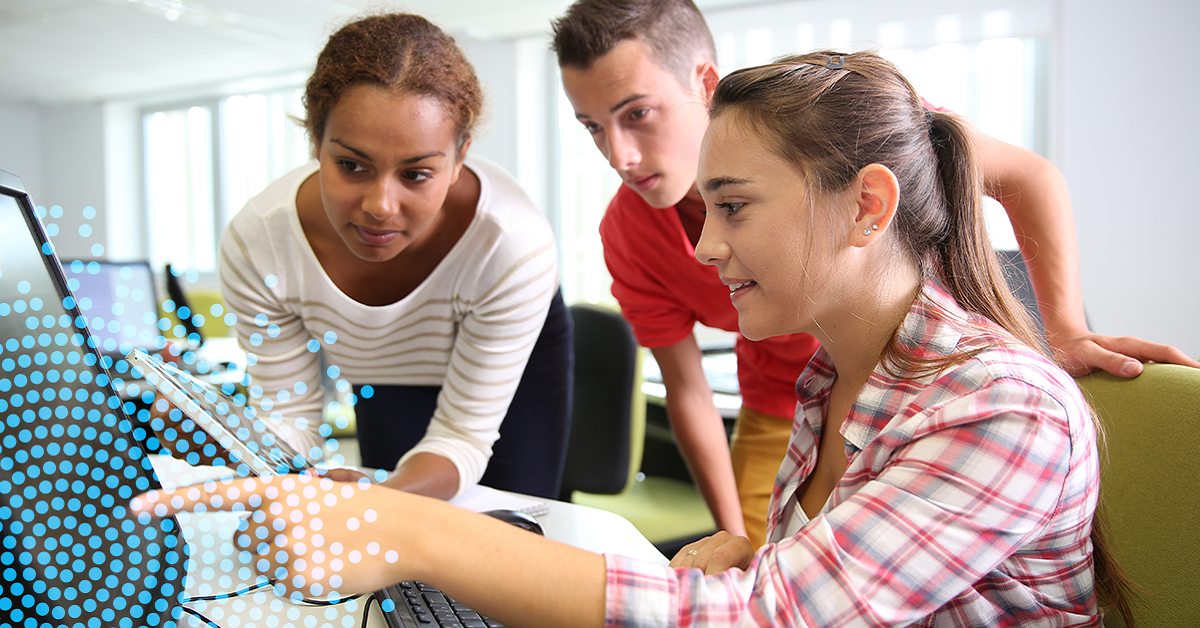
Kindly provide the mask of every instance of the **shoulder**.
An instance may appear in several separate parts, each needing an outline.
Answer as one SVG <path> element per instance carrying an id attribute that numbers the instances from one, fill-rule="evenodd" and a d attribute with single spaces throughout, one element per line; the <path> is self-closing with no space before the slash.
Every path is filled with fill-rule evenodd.
<path id="1" fill-rule="evenodd" d="M 235 235 L 258 237 L 278 237 L 284 235 L 291 236 L 291 229 L 282 229 L 295 219 L 297 193 L 301 184 L 319 169 L 319 162 L 312 160 L 275 180 L 254 197 L 250 198 L 231 220 L 226 233 L 227 237 L 231 230 Z"/>
<path id="2" fill-rule="evenodd" d="M 311 161 L 270 183 L 262 192 L 251 198 L 233 218 L 222 233 L 220 245 L 220 265 L 243 268 L 242 274 L 273 273 L 276 269 L 295 267 L 304 257 L 304 250 L 307 245 L 296 214 L 296 194 L 301 183 L 319 169 L 317 161 Z"/>
<path id="3" fill-rule="evenodd" d="M 490 242 L 507 249 L 535 250 L 547 247 L 553 249 L 553 234 L 548 221 L 514 177 L 494 162 L 482 157 L 467 157 L 465 164 L 480 179 L 480 195 L 475 222 L 465 235 L 475 246 Z"/>
<path id="4" fill-rule="evenodd" d="M 934 381 L 929 392 L 948 401 L 960 399 L 976 408 L 972 413 L 981 415 L 1022 414 L 1058 427 L 1070 432 L 1090 416 L 1087 404 L 1074 380 L 1048 358 L 1031 348 L 1015 342 L 994 345 L 966 361 L 949 368 Z"/>
<path id="5" fill-rule="evenodd" d="M 650 205 L 639 195 L 627 186 L 621 185 L 611 200 L 601 221 L 600 232 L 603 238 L 626 236 L 637 232 L 637 225 L 639 216 L 644 219 L 648 218 L 658 210 Z"/>

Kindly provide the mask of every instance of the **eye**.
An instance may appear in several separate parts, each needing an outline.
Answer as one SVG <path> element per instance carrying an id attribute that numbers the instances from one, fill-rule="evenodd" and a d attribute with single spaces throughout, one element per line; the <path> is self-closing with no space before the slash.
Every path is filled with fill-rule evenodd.
<path id="1" fill-rule="evenodd" d="M 719 209 L 724 210 L 726 216 L 731 216 L 739 211 L 746 203 L 738 202 L 725 202 L 721 203 L 715 203 L 714 206 Z"/>
<path id="2" fill-rule="evenodd" d="M 410 170 L 404 172 L 403 177 L 414 182 L 421 182 L 430 179 L 433 175 L 420 171 Z"/>
<path id="3" fill-rule="evenodd" d="M 589 133 L 593 135 L 597 134 L 603 130 L 601 126 L 596 123 L 592 122 L 582 122 L 585 129 Z"/>
<path id="4" fill-rule="evenodd" d="M 338 161 L 338 166 L 344 171 L 348 173 L 358 173 L 365 172 L 366 169 L 360 164 L 354 161 L 342 159 Z"/>
<path id="5" fill-rule="evenodd" d="M 643 119 L 650 112 L 650 108 L 639 108 L 629 111 L 628 117 L 631 121 L 635 121 Z"/>

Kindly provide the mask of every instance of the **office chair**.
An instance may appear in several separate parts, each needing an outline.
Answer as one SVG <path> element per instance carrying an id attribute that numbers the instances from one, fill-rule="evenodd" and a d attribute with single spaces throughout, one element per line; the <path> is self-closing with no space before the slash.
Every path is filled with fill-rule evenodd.
<path id="1" fill-rule="evenodd" d="M 572 423 L 560 499 L 617 513 L 629 520 L 666 556 L 672 557 L 683 545 L 715 531 L 715 523 L 703 499 L 693 484 L 670 478 L 647 476 L 640 473 L 645 432 L 645 400 L 641 390 L 641 364 L 643 356 L 630 327 L 619 312 L 591 304 L 578 304 L 570 307 L 575 333 L 575 369 Z"/>
<path id="2" fill-rule="evenodd" d="M 1040 311 L 1025 262 L 1019 250 L 1007 250 L 997 249 L 996 254 L 1010 291 L 1026 309 L 1036 324 L 1038 331 L 1044 334 L 1044 329 Z"/>
<path id="3" fill-rule="evenodd" d="M 198 345 L 202 344 L 206 338 L 232 336 L 235 330 L 224 321 L 224 308 L 221 293 L 215 290 L 192 289 L 185 291 L 180 278 L 184 273 L 173 268 L 172 264 L 166 264 L 164 274 L 168 297 L 175 306 L 171 312 L 162 312 L 163 316 L 177 325 L 182 325 L 190 338 L 194 334 L 192 340 Z M 193 317 L 198 314 L 203 318 L 203 325 L 198 327 L 194 324 Z M 188 316 L 180 318 L 180 308 L 186 308 Z M 221 314 L 214 314 L 214 306 L 219 306 L 215 311 Z"/>
<path id="4" fill-rule="evenodd" d="M 1101 491 L 1111 532 L 1110 539 L 1121 567 L 1143 591 L 1133 611 L 1141 628 L 1200 626 L 1200 536 L 1196 531 L 1200 514 L 1200 370 L 1174 365 L 1148 363 L 1140 377 L 1126 380 L 1101 372 L 1076 379 L 1106 430 L 1107 456 L 1102 456 Z M 1125 628 L 1120 618 L 1111 613 L 1104 618 L 1107 628 Z"/>

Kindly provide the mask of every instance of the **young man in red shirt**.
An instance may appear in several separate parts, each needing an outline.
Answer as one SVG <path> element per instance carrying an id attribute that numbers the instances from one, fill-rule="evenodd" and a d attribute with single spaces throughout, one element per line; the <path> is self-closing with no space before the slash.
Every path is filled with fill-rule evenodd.
<path id="1" fill-rule="evenodd" d="M 714 42 L 701 13 L 690 0 L 578 0 L 554 25 L 554 47 L 562 71 L 564 88 L 577 116 L 624 183 L 610 203 L 600 229 L 613 292 L 642 345 L 650 348 L 662 371 L 670 420 L 685 459 L 721 530 L 748 536 L 756 548 L 764 542 L 767 508 L 775 476 L 785 455 L 796 405 L 795 380 L 818 347 L 814 337 L 802 334 L 753 342 L 739 336 L 735 349 L 743 403 L 730 446 L 701 367 L 701 353 L 692 332 L 695 323 L 737 331 L 737 313 L 730 301 L 731 286 L 722 285 L 715 268 L 698 263 L 693 252 L 704 223 L 703 203 L 695 187 L 700 143 L 708 122 L 707 105 L 718 80 Z M 1006 209 L 1022 249 L 1039 302 L 1047 338 L 1064 368 L 1076 376 L 1099 368 L 1127 378 L 1140 374 L 1142 360 L 1200 366 L 1175 348 L 1130 337 L 1120 338 L 1091 334 L 1084 316 L 1073 218 L 1065 180 L 1055 165 L 1033 153 L 978 132 L 974 136 L 988 190 Z"/>

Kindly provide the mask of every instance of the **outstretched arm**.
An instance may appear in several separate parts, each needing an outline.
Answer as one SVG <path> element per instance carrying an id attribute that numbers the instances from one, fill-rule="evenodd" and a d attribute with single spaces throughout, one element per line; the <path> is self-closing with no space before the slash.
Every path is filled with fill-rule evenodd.
<path id="1" fill-rule="evenodd" d="M 1076 377 L 1100 369 L 1121 377 L 1134 377 L 1142 372 L 1142 362 L 1165 362 L 1200 368 L 1200 364 L 1175 347 L 1131 337 L 1117 337 L 1094 334 L 1089 330 L 1084 313 L 1079 267 L 1079 255 L 1070 197 L 1063 174 L 1054 164 L 1035 153 L 999 140 L 971 127 L 983 170 L 987 193 L 1004 206 L 1012 224 L 1038 301 L 1048 341 L 1061 366 Z"/>
<path id="2" fill-rule="evenodd" d="M 651 350 L 663 375 L 669 419 L 685 461 L 719 528 L 735 535 L 745 536 L 746 532 L 735 481 L 727 436 L 722 418 L 714 404 L 712 394 L 702 369 L 702 354 L 693 335 L 689 335 L 675 345 Z"/>
<path id="3" fill-rule="evenodd" d="M 438 500 L 386 489 L 365 480 L 349 484 L 304 474 L 244 480 L 229 479 L 168 491 L 154 491 L 135 498 L 130 506 L 140 518 L 163 517 L 183 511 L 229 510 L 250 512 L 236 542 L 253 554 L 259 572 L 306 596 L 344 595 L 374 591 L 407 579 L 430 583 L 482 613 L 507 625 L 540 626 L 603 626 L 605 606 L 606 568 L 604 557 L 559 543 L 486 516 L 478 515 Z"/>

